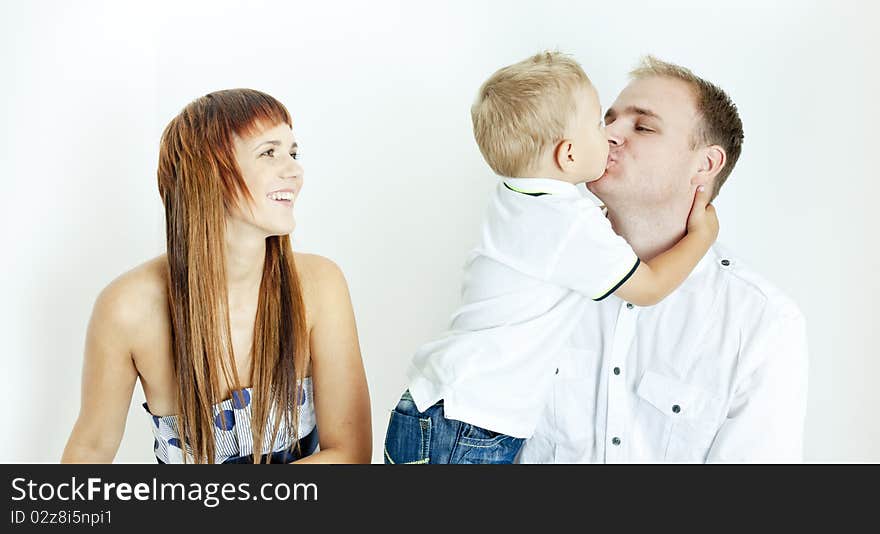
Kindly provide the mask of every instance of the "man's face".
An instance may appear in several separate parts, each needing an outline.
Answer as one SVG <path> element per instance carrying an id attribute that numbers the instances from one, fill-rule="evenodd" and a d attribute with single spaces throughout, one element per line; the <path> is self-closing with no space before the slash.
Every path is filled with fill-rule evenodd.
<path id="1" fill-rule="evenodd" d="M 672 208 L 679 204 L 691 204 L 693 197 L 693 187 L 690 182 L 698 168 L 697 153 L 690 147 L 698 120 L 695 99 L 689 86 L 684 81 L 663 77 L 649 77 L 632 81 L 621 93 L 605 115 L 606 130 L 610 147 L 607 168 L 601 178 L 588 184 L 588 188 L 612 209 L 616 206 L 633 205 L 646 208 L 663 207 Z"/>

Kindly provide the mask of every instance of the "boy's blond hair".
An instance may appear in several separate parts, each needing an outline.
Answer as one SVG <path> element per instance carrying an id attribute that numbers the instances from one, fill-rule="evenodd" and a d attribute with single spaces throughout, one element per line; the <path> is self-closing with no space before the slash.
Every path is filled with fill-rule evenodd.
<path id="1" fill-rule="evenodd" d="M 510 177 L 522 176 L 536 164 L 545 150 L 565 138 L 567 125 L 577 114 L 577 89 L 590 85 L 590 80 L 577 62 L 565 54 L 547 51 L 500 69 L 484 82 L 471 109 L 475 139 L 487 163 L 498 175 Z"/>

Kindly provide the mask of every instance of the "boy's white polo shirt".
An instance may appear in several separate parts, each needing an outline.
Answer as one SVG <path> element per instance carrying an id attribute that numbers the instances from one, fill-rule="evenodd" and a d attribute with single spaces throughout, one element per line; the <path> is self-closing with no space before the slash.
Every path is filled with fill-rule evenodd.
<path id="1" fill-rule="evenodd" d="M 445 416 L 515 437 L 530 437 L 544 408 L 558 361 L 589 300 L 600 300 L 613 292 L 634 273 L 640 261 L 625 240 L 616 234 L 600 208 L 581 194 L 575 185 L 557 180 L 536 178 L 502 179 L 491 196 L 478 246 L 472 251 L 465 266 L 461 307 L 453 314 L 450 330 L 437 340 L 425 344 L 416 352 L 409 370 L 409 390 L 420 412 L 443 398 Z"/>

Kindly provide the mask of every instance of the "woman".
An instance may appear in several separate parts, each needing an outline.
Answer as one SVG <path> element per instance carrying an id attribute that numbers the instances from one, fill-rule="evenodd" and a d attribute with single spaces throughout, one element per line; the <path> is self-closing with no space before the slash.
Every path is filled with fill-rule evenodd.
<path id="1" fill-rule="evenodd" d="M 323 257 L 292 252 L 289 235 L 294 229 L 293 205 L 304 182 L 290 117 L 284 106 L 269 95 L 246 88 L 214 92 L 194 101 L 169 123 L 162 136 L 158 172 L 159 189 L 166 213 L 167 252 L 120 276 L 103 290 L 96 301 L 87 332 L 80 413 L 64 451 L 62 462 L 111 462 L 123 434 L 135 380 L 139 377 L 147 400 L 144 406 L 155 437 L 154 451 L 159 462 L 211 463 L 312 462 L 328 463 L 369 462 L 371 455 L 371 414 L 367 387 L 347 284 L 337 265 Z"/>

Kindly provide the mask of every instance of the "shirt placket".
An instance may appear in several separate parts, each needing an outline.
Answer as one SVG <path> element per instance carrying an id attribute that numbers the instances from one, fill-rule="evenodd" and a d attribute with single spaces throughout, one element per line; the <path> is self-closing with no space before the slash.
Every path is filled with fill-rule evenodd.
<path id="1" fill-rule="evenodd" d="M 607 376 L 607 406 L 605 441 L 604 446 L 606 463 L 617 463 L 626 461 L 626 451 L 628 447 L 626 428 L 628 405 L 627 382 L 626 377 L 629 370 L 625 365 L 630 348 L 634 338 L 639 308 L 630 303 L 622 303 L 618 315 L 613 338 L 610 365 L 606 368 Z"/>

